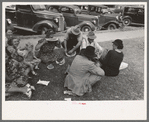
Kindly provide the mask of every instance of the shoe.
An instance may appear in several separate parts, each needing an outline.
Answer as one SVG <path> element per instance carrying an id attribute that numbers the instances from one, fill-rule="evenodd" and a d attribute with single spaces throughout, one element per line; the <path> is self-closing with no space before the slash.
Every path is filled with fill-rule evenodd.
<path id="1" fill-rule="evenodd" d="M 57 61 L 56 60 L 56 64 L 63 65 L 65 64 L 65 59 L 63 59 L 63 60 L 59 62 Z"/>
<path id="2" fill-rule="evenodd" d="M 35 91 L 35 87 L 34 86 L 30 86 L 31 89 Z"/>
<path id="3" fill-rule="evenodd" d="M 68 90 L 64 91 L 64 94 L 75 96 L 77 95 L 75 94 L 71 91 L 66 91 Z"/>
<path id="4" fill-rule="evenodd" d="M 31 84 L 26 84 L 26 86 L 32 90 L 35 90 L 35 87 L 30 85 Z"/>
<path id="5" fill-rule="evenodd" d="M 40 68 L 36 65 L 34 69 L 38 69 L 37 70 Z"/>
<path id="6" fill-rule="evenodd" d="M 54 66 L 51 64 L 47 66 L 47 69 L 51 70 L 49 69 L 54 69 Z"/>
<path id="7" fill-rule="evenodd" d="M 60 65 L 64 65 L 65 63 L 65 59 L 63 59 L 63 60 L 59 62 L 57 60 L 56 63 Z"/>
<path id="8" fill-rule="evenodd" d="M 26 93 L 25 93 L 28 97 L 30 100 L 32 93 L 31 88 L 28 88 Z"/>
<path id="9" fill-rule="evenodd" d="M 33 76 L 34 75 L 36 75 L 38 74 L 34 71 L 32 71 Z"/>

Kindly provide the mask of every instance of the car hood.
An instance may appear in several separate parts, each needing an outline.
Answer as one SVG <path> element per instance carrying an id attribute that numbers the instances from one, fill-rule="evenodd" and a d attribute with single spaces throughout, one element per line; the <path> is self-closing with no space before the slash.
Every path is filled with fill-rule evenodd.
<path id="1" fill-rule="evenodd" d="M 111 17 L 115 17 L 119 15 L 119 14 L 114 13 L 112 14 L 107 14 L 109 13 L 102 15 L 104 16 Z"/>
<path id="2" fill-rule="evenodd" d="M 98 18 L 98 16 L 93 15 L 81 14 L 77 14 L 78 17 L 88 18 L 95 19 L 93 18 Z"/>
<path id="3" fill-rule="evenodd" d="M 46 18 L 50 18 L 48 17 L 52 18 L 63 17 L 63 15 L 59 13 L 52 12 L 47 10 L 43 10 L 45 11 L 36 11 L 35 13 L 39 15 L 40 16 L 44 16 Z"/>

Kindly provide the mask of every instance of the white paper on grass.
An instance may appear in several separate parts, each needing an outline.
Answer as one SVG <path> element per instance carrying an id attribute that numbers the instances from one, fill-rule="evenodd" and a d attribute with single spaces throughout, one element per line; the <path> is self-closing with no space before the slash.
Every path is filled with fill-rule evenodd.
<path id="1" fill-rule="evenodd" d="M 64 98 L 65 101 L 71 101 L 71 98 Z"/>
<path id="2" fill-rule="evenodd" d="M 39 84 L 46 85 L 47 86 L 48 85 L 50 81 L 43 81 L 39 79 L 40 80 L 36 83 Z"/>
<path id="3" fill-rule="evenodd" d="M 128 67 L 128 64 L 124 62 L 122 62 L 119 69 L 120 70 L 124 69 Z"/>

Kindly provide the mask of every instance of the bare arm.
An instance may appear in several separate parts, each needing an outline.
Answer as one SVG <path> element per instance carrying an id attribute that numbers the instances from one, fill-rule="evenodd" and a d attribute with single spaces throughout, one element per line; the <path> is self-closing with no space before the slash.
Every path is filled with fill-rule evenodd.
<path id="1" fill-rule="evenodd" d="M 78 38 L 78 42 L 76 46 L 69 51 L 71 53 L 75 51 L 77 49 L 82 45 L 82 41 L 83 37 L 82 36 L 82 32 Z"/>
<path id="2" fill-rule="evenodd" d="M 41 39 L 35 47 L 35 50 L 40 50 L 41 46 L 47 42 L 47 40 L 46 39 L 42 39 L 42 41 Z"/>

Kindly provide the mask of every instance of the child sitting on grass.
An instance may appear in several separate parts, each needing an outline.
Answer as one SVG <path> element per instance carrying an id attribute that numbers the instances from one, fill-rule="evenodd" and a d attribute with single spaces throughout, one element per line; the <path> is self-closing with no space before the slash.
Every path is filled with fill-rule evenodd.
<path id="1" fill-rule="evenodd" d="M 30 76 L 28 75 L 30 71 L 31 71 L 33 75 L 36 75 L 33 69 L 31 64 L 26 62 L 23 56 L 19 55 L 18 55 L 16 60 L 18 61 L 19 69 L 19 73 L 20 71 L 21 75 Z"/>
<path id="2" fill-rule="evenodd" d="M 32 74 L 37 75 L 34 70 L 35 69 L 33 68 L 38 69 L 40 68 L 38 67 L 40 62 L 41 62 L 41 59 L 38 59 L 35 55 L 33 51 L 33 46 L 34 48 L 33 44 L 29 43 L 27 43 L 26 46 L 26 55 L 25 53 L 24 58 L 25 62 L 31 65 Z"/>
<path id="3" fill-rule="evenodd" d="M 25 47 L 26 48 L 22 49 L 23 50 L 22 53 L 23 58 L 24 56 L 24 61 L 29 65 L 30 65 L 32 73 L 32 74 L 36 75 L 38 74 L 34 71 L 34 67 L 36 69 L 39 69 L 39 66 L 38 68 L 40 61 L 41 63 L 41 59 L 38 59 L 35 55 L 33 51 L 33 46 L 34 48 L 33 44 L 32 44 L 29 42 L 28 42 Z M 21 50 L 20 52 L 21 55 Z"/>

